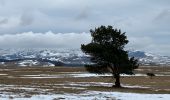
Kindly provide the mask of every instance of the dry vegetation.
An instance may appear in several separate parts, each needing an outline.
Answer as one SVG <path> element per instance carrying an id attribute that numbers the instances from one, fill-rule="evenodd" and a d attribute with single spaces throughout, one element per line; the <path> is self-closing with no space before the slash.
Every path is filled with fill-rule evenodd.
<path id="1" fill-rule="evenodd" d="M 89 73 L 87 72 L 86 72 L 84 68 L 80 67 L 28 67 L 30 68 L 22 67 L 24 68 L 18 67 L 1 67 L 0 72 L 0 92 L 3 93 L 13 93 L 22 95 L 26 97 L 30 97 L 31 95 L 40 94 L 61 93 L 80 93 L 87 90 L 104 91 L 120 91 L 127 92 L 148 93 L 159 93 L 170 94 L 170 67 L 141 67 L 134 72 L 137 74 L 141 74 L 146 76 L 122 76 L 121 78 L 121 82 L 124 87 L 120 88 L 113 88 L 112 85 L 114 82 L 113 78 L 109 76 L 91 77 L 70 77 L 70 74 Z M 149 72 L 154 73 L 156 76 L 151 79 L 151 78 L 145 75 Z"/>

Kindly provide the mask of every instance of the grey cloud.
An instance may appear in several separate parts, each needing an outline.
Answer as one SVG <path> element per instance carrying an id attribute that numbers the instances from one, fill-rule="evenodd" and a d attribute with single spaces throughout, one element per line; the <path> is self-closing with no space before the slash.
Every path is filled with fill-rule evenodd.
<path id="1" fill-rule="evenodd" d="M 157 15 L 159 16 L 156 16 L 156 19 L 155 17 L 154 22 L 158 23 L 159 24 L 170 24 L 170 9 L 166 9 L 162 11 Z"/>
<path id="2" fill-rule="evenodd" d="M 134 48 L 135 47 L 140 50 L 143 50 L 149 46 L 152 45 L 154 40 L 152 38 L 148 37 L 130 37 L 129 40 L 129 45 L 128 43 L 127 48 Z"/>
<path id="3" fill-rule="evenodd" d="M 32 13 L 25 13 L 21 15 L 20 22 L 21 20 L 20 25 L 23 26 L 27 26 L 32 24 L 34 20 L 34 18 L 32 17 L 34 17 Z"/>
<path id="4" fill-rule="evenodd" d="M 3 5 L 1 6 L 5 5 L 5 0 L 0 0 L 0 5 Z"/>
<path id="5" fill-rule="evenodd" d="M 0 21 L 0 25 L 7 24 L 8 23 L 8 19 L 6 18 L 1 20 Z"/>
<path id="6" fill-rule="evenodd" d="M 82 20 L 87 19 L 90 14 L 90 9 L 87 7 L 86 7 L 81 11 L 80 12 L 78 15 L 75 19 L 78 20 Z"/>
<path id="7" fill-rule="evenodd" d="M 62 33 L 67 33 L 73 32 L 78 33 L 85 32 L 89 32 L 89 29 L 93 29 L 101 25 L 112 25 L 116 28 L 120 28 L 124 33 L 126 31 L 130 41 L 129 46 L 135 49 L 140 49 L 148 51 L 154 51 L 154 50 L 166 52 L 168 55 L 168 51 L 163 50 L 162 47 L 164 48 L 168 47 L 168 44 L 170 41 L 168 38 L 170 35 L 170 27 L 169 29 L 170 21 L 170 0 L 110 0 L 0 0 L 1 5 L 5 3 L 0 9 L 1 14 L 0 19 L 8 18 L 8 21 L 2 20 L 1 21 L 0 37 L 7 39 L 7 34 L 5 38 L 1 35 L 7 33 L 13 44 L 19 47 L 35 47 L 39 44 L 42 48 L 44 46 L 55 47 L 60 45 L 60 47 L 64 46 L 65 41 L 60 39 L 56 38 L 54 40 L 58 39 L 57 44 L 50 42 L 56 36 L 55 34 L 51 35 L 44 35 L 47 31 L 51 30 L 55 33 L 61 32 Z M 45 41 L 44 44 L 45 45 L 38 43 L 39 37 L 38 33 L 41 33 L 40 37 L 45 40 L 44 36 L 46 36 L 49 41 Z M 24 42 L 23 46 L 20 42 L 13 41 L 13 37 L 19 39 L 18 41 Z M 9 46 L 9 43 L 5 43 L 4 46 L 2 43 L 0 46 L 5 47 L 5 45 Z M 74 35 L 72 35 L 73 44 L 75 44 L 74 39 Z M 70 43 L 72 43 L 69 38 L 65 38 L 61 37 L 66 40 L 68 39 Z M 30 41 L 34 41 L 33 45 L 26 41 Z M 26 33 L 29 34 L 28 38 L 23 38 L 26 37 Z M 33 31 L 33 33 L 27 33 L 27 31 Z M 7 22 L 7 24 L 3 25 L 2 24 Z M 33 40 L 34 37 L 37 41 Z M 11 34 L 17 34 L 15 35 L 9 35 Z M 166 46 L 160 46 L 164 44 Z M 75 35 L 76 40 L 77 35 Z M 16 33 L 23 33 L 19 34 Z"/>

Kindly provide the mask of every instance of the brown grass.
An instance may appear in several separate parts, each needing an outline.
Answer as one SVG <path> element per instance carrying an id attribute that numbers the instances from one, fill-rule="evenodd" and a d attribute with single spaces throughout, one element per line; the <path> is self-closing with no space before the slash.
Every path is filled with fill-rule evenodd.
<path id="1" fill-rule="evenodd" d="M 114 88 L 110 86 L 100 86 L 92 86 L 94 85 L 89 86 L 69 85 L 69 83 L 84 82 L 84 84 L 89 82 L 93 82 L 97 84 L 100 82 L 110 83 L 114 83 L 114 80 L 110 77 L 86 77 L 76 78 L 72 77 L 62 78 L 21 78 L 21 76 L 26 75 L 34 75 L 43 74 L 54 75 L 58 75 L 62 73 L 67 72 L 66 74 L 74 72 L 86 72 L 84 68 L 82 67 L 31 67 L 27 68 L 16 67 L 8 68 L 1 68 L 0 70 L 0 74 L 8 74 L 6 75 L 0 75 L 0 84 L 2 84 L 7 87 L 9 88 L 7 89 L 0 90 L 2 92 L 23 93 L 27 94 L 28 97 L 30 95 L 28 94 L 49 93 L 64 93 L 68 92 L 75 93 L 79 93 L 87 90 L 106 91 L 117 91 L 128 92 L 149 93 L 166 93 L 170 94 L 170 76 L 156 76 L 151 79 L 148 77 L 144 76 L 140 76 L 124 77 L 126 76 L 121 77 L 121 83 L 125 85 L 134 86 L 139 86 L 146 87 L 148 88 L 133 87 L 135 88 Z M 136 73 L 141 73 L 145 74 L 149 72 L 151 72 L 157 74 L 162 74 L 166 73 L 166 75 L 170 75 L 170 67 L 141 67 L 134 72 Z M 13 89 L 13 87 L 8 87 L 8 85 L 13 85 L 17 87 L 21 87 L 34 88 L 34 91 L 29 91 L 26 89 Z M 38 89 L 43 89 L 44 91 L 43 92 Z M 85 88 L 83 89 L 77 89 L 79 88 Z"/>

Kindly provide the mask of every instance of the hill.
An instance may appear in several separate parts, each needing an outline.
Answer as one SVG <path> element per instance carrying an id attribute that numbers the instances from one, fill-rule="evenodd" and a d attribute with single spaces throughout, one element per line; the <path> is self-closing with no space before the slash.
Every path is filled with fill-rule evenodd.
<path id="1" fill-rule="evenodd" d="M 89 56 L 81 52 L 81 50 L 77 49 L 0 49 L 0 65 L 3 66 L 10 66 L 14 65 L 19 66 L 82 66 L 85 64 L 89 64 L 90 62 Z M 169 66 L 170 64 L 170 57 L 168 56 L 157 55 L 155 54 L 149 53 L 142 51 L 132 51 L 132 50 L 128 52 L 130 57 L 134 56 L 134 57 L 138 59 L 141 65 L 154 65 L 165 66 Z"/>

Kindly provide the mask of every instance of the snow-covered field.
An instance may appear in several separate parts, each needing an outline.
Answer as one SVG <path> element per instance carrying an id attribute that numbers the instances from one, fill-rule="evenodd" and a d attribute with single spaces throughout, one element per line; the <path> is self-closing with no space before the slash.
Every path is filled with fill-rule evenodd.
<path id="1" fill-rule="evenodd" d="M 170 94 L 155 94 L 137 93 L 133 93 L 117 92 L 99 91 L 87 90 L 84 89 L 87 89 L 83 87 L 92 86 L 99 86 L 110 87 L 114 84 L 110 83 L 100 82 L 66 82 L 63 84 L 52 84 L 56 86 L 56 87 L 69 88 L 83 90 L 86 90 L 82 92 L 82 93 L 59 93 L 47 93 L 49 89 L 42 89 L 32 86 L 33 87 L 27 86 L 7 85 L 1 84 L 0 87 L 1 88 L 0 90 L 4 90 L 17 89 L 25 91 L 22 93 L 16 94 L 18 93 L 6 92 L 0 93 L 0 100 L 169 100 L 170 96 Z M 21 77 L 19 78 L 41 78 L 39 79 L 48 78 L 58 78 L 73 77 L 71 78 L 77 77 L 81 78 L 82 77 L 100 77 L 105 75 L 102 75 L 91 74 L 85 73 L 75 72 L 68 74 L 70 73 L 65 73 L 65 74 L 61 72 L 61 74 L 57 75 L 48 75 L 44 74 L 36 75 L 24 75 Z M 123 87 L 128 88 L 150 88 L 148 87 L 132 85 L 134 86 L 127 85 L 124 85 L 122 84 Z M 24 93 L 35 91 L 40 93 L 38 94 L 28 95 Z M 133 75 L 136 76 L 146 76 L 142 74 L 136 74 L 138 75 Z M 106 76 L 112 76 L 108 74 L 107 74 Z M 5 74 L 0 74 L 3 75 L 7 75 Z M 50 84 L 45 84 L 48 85 L 52 85 Z"/>
<path id="2" fill-rule="evenodd" d="M 76 73 L 69 73 L 65 74 L 67 73 L 63 74 L 65 73 L 61 74 L 63 73 L 56 75 L 43 74 L 33 75 L 24 75 L 19 78 L 74 78 L 78 77 L 76 78 L 87 77 L 101 77 L 104 76 L 102 77 L 111 76 L 113 75 L 109 74 L 98 74 L 86 73 L 82 73 L 78 72 Z M 124 75 L 120 75 L 126 77 L 141 76 L 148 76 L 145 74 L 140 74 L 128 75 L 122 74 Z M 155 74 L 155 76 L 170 76 L 170 75 Z"/>
<path id="3" fill-rule="evenodd" d="M 70 93 L 61 94 L 57 94 L 41 95 L 42 94 L 38 95 L 34 95 L 31 97 L 25 98 L 27 97 L 19 97 L 15 95 L 1 94 L 1 95 L 0 99 L 3 100 L 11 100 L 9 99 L 14 100 L 62 100 L 60 99 L 69 100 L 169 100 L 170 96 L 170 94 L 147 94 L 131 93 L 115 92 L 107 92 L 91 91 L 86 91 L 86 92 L 78 94 Z"/>
<path id="4" fill-rule="evenodd" d="M 121 75 L 122 80 L 120 85 L 124 88 L 119 89 L 115 88 L 112 88 L 114 81 L 111 74 L 100 75 L 96 74 L 92 74 L 87 72 L 82 69 L 76 68 L 60 68 L 62 67 L 54 68 L 38 68 L 21 68 L 15 67 L 17 68 L 10 68 L 0 69 L 0 100 L 63 100 L 101 100 L 169 100 L 170 96 L 170 75 L 169 73 L 170 69 L 162 70 L 155 69 L 150 71 L 154 71 L 156 76 L 151 79 L 145 73 L 151 70 L 147 68 L 143 69 L 139 69 L 137 74 L 133 75 Z"/>

